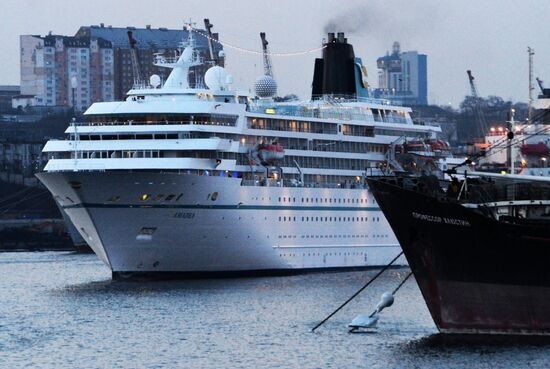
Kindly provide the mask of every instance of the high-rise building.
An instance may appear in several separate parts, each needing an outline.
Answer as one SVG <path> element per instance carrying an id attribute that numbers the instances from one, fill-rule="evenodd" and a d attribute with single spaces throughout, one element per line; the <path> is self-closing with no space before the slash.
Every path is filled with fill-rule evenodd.
<path id="1" fill-rule="evenodd" d="M 148 82 L 150 75 L 157 74 L 164 81 L 171 70 L 153 65 L 154 55 L 175 56 L 180 51 L 183 41 L 187 40 L 188 30 L 171 30 L 164 28 L 153 29 L 149 26 L 142 28 L 129 27 L 123 28 L 102 25 L 95 26 L 80 27 L 75 36 L 46 35 L 48 36 L 26 35 L 20 36 L 21 50 L 21 96 L 34 96 L 31 101 L 34 106 L 74 106 L 76 112 L 84 112 L 93 102 L 123 100 L 134 84 L 132 53 L 127 32 L 132 31 L 132 36 L 135 41 L 139 67 L 144 82 Z M 196 47 L 205 59 L 209 59 L 208 42 L 203 30 L 195 34 Z M 191 69 L 191 86 L 201 82 L 208 65 L 200 65 Z M 218 57 L 223 46 L 214 42 L 214 52 Z M 223 55 L 217 59 L 223 65 Z M 217 33 L 212 36 L 217 39 Z"/>
<path id="2" fill-rule="evenodd" d="M 95 101 L 112 101 L 114 97 L 113 60 L 113 50 L 110 42 L 100 38 L 59 36 L 51 34 L 43 37 L 35 35 L 20 35 L 21 53 L 21 94 L 34 96 L 33 105 L 42 106 L 69 106 L 74 107 L 76 111 L 83 111 Z"/>
<path id="3" fill-rule="evenodd" d="M 163 81 L 167 78 L 171 70 L 153 65 L 154 54 L 161 54 L 168 56 L 175 56 L 179 51 L 183 42 L 187 41 L 188 31 L 183 29 L 175 30 L 164 28 L 153 28 L 148 25 L 144 28 L 128 27 L 114 27 L 102 24 L 82 27 L 76 32 L 76 37 L 84 37 L 99 38 L 107 40 L 112 44 L 114 56 L 114 82 L 115 100 L 121 100 L 125 98 L 127 92 L 133 87 L 134 79 L 132 68 L 132 58 L 128 35 L 128 31 L 132 31 L 132 36 L 135 40 L 139 67 L 142 77 L 146 82 L 153 73 L 159 75 Z M 196 48 L 205 60 L 209 59 L 208 41 L 203 30 L 198 30 L 195 35 Z M 203 65 L 192 67 L 190 71 L 190 85 L 193 86 L 197 83 L 202 83 L 202 79 L 209 65 Z M 222 49 L 221 45 L 214 41 L 213 48 L 217 58 Z M 223 56 L 217 60 L 223 65 Z M 212 38 L 217 39 L 219 35 L 215 33 Z"/>
<path id="4" fill-rule="evenodd" d="M 395 103 L 407 105 L 427 105 L 427 55 L 420 54 L 416 51 L 400 52 L 400 43 L 394 42 L 391 54 L 387 52 L 387 55 L 377 59 L 377 64 L 379 71 L 379 86 L 374 92 L 375 97 L 388 99 Z"/>

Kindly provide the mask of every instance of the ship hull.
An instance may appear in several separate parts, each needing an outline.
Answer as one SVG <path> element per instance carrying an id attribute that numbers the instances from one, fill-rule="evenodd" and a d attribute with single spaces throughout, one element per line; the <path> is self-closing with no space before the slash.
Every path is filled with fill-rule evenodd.
<path id="1" fill-rule="evenodd" d="M 550 232 L 546 227 L 509 224 L 500 222 L 455 203 L 444 201 L 382 181 L 369 179 L 369 185 L 398 239 L 416 279 L 434 321 L 440 331 L 444 333 L 533 334 L 550 334 L 550 274 L 547 269 L 550 258 Z"/>
<path id="2" fill-rule="evenodd" d="M 102 261 L 117 275 L 128 273 L 186 273 L 192 275 L 215 274 L 259 273 L 274 274 L 286 271 L 299 271 L 377 266 L 386 264 L 401 251 L 397 241 L 371 194 L 365 189 L 338 189 L 242 186 L 240 178 L 201 176 L 171 173 L 126 172 L 52 172 L 37 175 L 60 204 L 79 232 Z M 406 263 L 403 257 L 398 264 Z"/>

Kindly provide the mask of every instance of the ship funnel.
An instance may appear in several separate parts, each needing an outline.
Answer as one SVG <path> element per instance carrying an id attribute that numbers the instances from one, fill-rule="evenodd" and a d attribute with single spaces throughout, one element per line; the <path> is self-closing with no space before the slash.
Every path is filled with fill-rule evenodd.
<path id="1" fill-rule="evenodd" d="M 336 97 L 354 98 L 358 96 L 364 97 L 368 97 L 368 92 L 362 81 L 362 76 L 361 63 L 360 59 L 355 57 L 353 46 L 347 43 L 344 32 L 338 32 L 335 37 L 335 33 L 328 33 L 327 43 L 325 43 L 322 57 L 315 60 L 314 76 L 312 86 L 312 99 L 318 99 L 325 95 Z"/>

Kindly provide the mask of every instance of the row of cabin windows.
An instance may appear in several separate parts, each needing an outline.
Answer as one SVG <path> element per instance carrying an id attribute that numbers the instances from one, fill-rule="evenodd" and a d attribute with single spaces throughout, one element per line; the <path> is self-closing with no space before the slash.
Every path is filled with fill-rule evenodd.
<path id="1" fill-rule="evenodd" d="M 202 125 L 235 126 L 237 121 L 238 116 L 232 115 L 202 114 L 153 114 L 141 115 L 88 115 L 85 117 L 88 125 L 138 125 L 166 124 L 173 125 L 185 125 L 189 124 Z M 145 96 L 135 96 L 135 100 L 143 100 Z"/>
<path id="2" fill-rule="evenodd" d="M 364 203 L 368 203 L 368 200 L 363 198 L 359 199 L 341 198 L 306 198 L 302 197 L 301 200 L 302 203 L 330 203 L 357 203 L 355 204 Z M 296 197 L 278 197 L 278 201 L 283 203 L 288 202 L 296 202 Z"/>
<path id="3" fill-rule="evenodd" d="M 253 118 L 248 120 L 248 127 L 253 129 L 298 132 L 312 133 L 327 134 L 337 134 L 337 124 L 333 123 L 319 122 L 315 122 L 297 121 L 281 119 L 261 118 Z"/>
<path id="4" fill-rule="evenodd" d="M 344 152 L 357 153 L 380 152 L 385 152 L 386 146 L 384 145 L 361 142 L 335 141 L 325 140 L 312 140 L 293 138 L 278 138 L 278 142 L 286 149 L 295 150 L 305 150 L 331 152 Z M 185 132 L 185 133 L 138 134 L 103 134 L 99 135 L 85 134 L 80 134 L 78 139 L 82 141 L 117 140 L 146 140 L 203 138 L 217 137 L 237 140 L 239 137 L 235 135 L 231 135 L 232 137 L 220 137 L 223 135 L 197 135 Z M 246 142 L 254 142 L 257 137 L 245 137 L 240 139 Z M 73 134 L 70 134 L 70 139 L 74 140 Z M 382 134 L 389 134 L 386 130 Z M 413 133 L 416 138 L 418 133 Z"/>
<path id="5" fill-rule="evenodd" d="M 338 152 L 361 153 L 378 152 L 383 153 L 386 151 L 387 145 L 364 142 L 349 141 L 341 140 L 317 139 L 311 139 L 296 137 L 277 137 L 277 142 L 283 146 L 287 150 L 321 151 L 330 152 Z M 202 133 L 200 138 L 205 138 L 218 137 L 223 139 L 238 140 L 244 145 L 255 145 L 261 138 L 258 136 L 242 136 L 233 134 L 221 133 Z M 410 132 L 395 131 L 395 136 L 400 136 L 419 137 L 419 132 Z M 193 135 L 200 134 L 195 132 Z"/>
<path id="6" fill-rule="evenodd" d="M 94 135 L 90 135 L 80 134 L 78 139 L 82 141 L 94 140 L 140 140 L 163 139 L 174 139 L 183 138 L 176 133 L 170 133 L 168 134 L 112 134 Z M 72 136 L 71 134 L 71 139 L 75 139 Z"/>
<path id="7" fill-rule="evenodd" d="M 314 235 L 304 234 L 306 235 L 301 235 L 301 238 L 369 238 L 369 234 L 339 234 L 331 235 L 333 234 L 326 235 L 312 234 Z M 388 238 L 388 234 L 375 234 L 371 236 L 373 237 L 371 238 Z M 279 238 L 296 238 L 296 235 L 288 235 L 284 234 L 286 235 L 279 235 Z"/>
<path id="8" fill-rule="evenodd" d="M 179 158 L 216 159 L 235 159 L 235 153 L 221 153 L 211 150 L 117 150 L 115 151 L 78 151 L 76 154 L 78 159 L 135 158 Z M 358 159 L 328 158 L 317 157 L 285 156 L 281 164 L 282 167 L 295 167 L 294 160 L 303 168 L 326 169 L 349 170 L 366 170 L 373 161 Z M 245 165 L 249 164 L 249 159 L 243 154 L 237 158 L 237 165 Z M 53 155 L 53 157 L 61 159 L 70 156 L 67 152 L 64 153 L 60 152 Z M 70 158 L 75 158 L 75 152 L 71 150 Z"/>
<path id="9" fill-rule="evenodd" d="M 69 158 L 74 159 L 103 159 L 134 158 L 156 158 L 163 157 L 162 152 L 155 150 L 145 150 L 129 151 L 124 150 L 120 151 L 87 151 L 69 152 L 61 152 L 55 153 L 51 155 L 52 158 L 61 159 Z"/>
<path id="10" fill-rule="evenodd" d="M 368 217 L 319 217 L 310 217 L 306 216 L 306 217 L 302 216 L 301 219 L 302 222 L 308 222 L 312 221 L 319 222 L 359 222 L 368 222 Z M 279 216 L 279 222 L 287 222 L 296 221 L 296 217 Z M 379 222 L 381 218 L 377 217 L 372 217 L 372 222 Z"/>
<path id="11" fill-rule="evenodd" d="M 333 169 L 350 170 L 365 170 L 372 162 L 372 160 L 340 158 L 333 158 L 317 157 L 295 156 L 285 155 L 285 156 L 280 165 L 283 167 L 295 167 L 294 161 L 298 162 L 298 165 L 303 168 Z"/>
<path id="12" fill-rule="evenodd" d="M 301 238 L 305 239 L 310 238 L 368 238 L 370 237 L 366 234 L 346 234 L 342 235 L 301 235 Z M 278 238 L 281 239 L 294 239 L 298 237 L 295 235 L 279 235 Z M 376 235 L 372 235 L 372 238 L 388 238 L 388 235 L 384 235 L 374 234 Z"/>
<path id="13" fill-rule="evenodd" d="M 100 159 L 109 158 L 113 159 L 126 158 L 186 158 L 209 159 L 222 159 L 218 153 L 212 150 L 167 150 L 163 151 L 157 150 L 119 150 L 115 151 L 85 151 L 57 153 L 51 156 L 60 159 L 69 157 L 74 159 L 75 157 L 79 159 Z"/>
<path id="14" fill-rule="evenodd" d="M 322 253 L 324 254 L 312 252 L 307 252 L 309 253 L 302 253 L 301 256 L 333 256 L 334 253 L 334 256 L 354 256 L 365 255 L 365 253 L 363 252 L 341 252 L 335 253 L 337 252 L 331 253 Z M 280 254 L 280 257 L 293 257 L 300 256 L 300 254 L 290 253 L 289 254 L 283 253 L 285 254 Z"/>
<path id="15" fill-rule="evenodd" d="M 252 129 L 268 130 L 327 134 L 335 134 L 340 133 L 347 135 L 373 137 L 375 132 L 373 126 L 342 124 L 327 122 L 299 121 L 294 120 L 271 118 L 248 118 L 248 127 Z M 405 114 L 400 112 L 385 114 L 381 111 L 374 109 L 374 120 L 380 122 L 399 123 L 403 124 L 406 123 Z M 332 117 L 338 119 L 339 113 Z M 361 115 L 357 117 L 360 119 L 365 117 Z M 325 118 L 330 118 L 330 116 L 325 116 Z"/>

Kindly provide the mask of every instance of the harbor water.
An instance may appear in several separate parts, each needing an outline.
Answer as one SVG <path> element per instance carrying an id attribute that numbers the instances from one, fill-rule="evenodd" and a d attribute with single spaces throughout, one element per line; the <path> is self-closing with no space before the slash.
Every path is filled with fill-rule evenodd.
<path id="1" fill-rule="evenodd" d="M 0 368 L 391 368 L 547 368 L 550 364 L 550 340 L 544 338 L 466 337 L 449 338 L 438 335 L 414 279 L 410 279 L 398 293 L 394 305 L 383 312 L 376 333 L 348 334 L 346 325 L 357 315 L 371 312 L 383 292 L 392 290 L 408 273 L 408 269 L 394 269 L 387 272 L 347 306 L 313 334 L 310 330 L 365 283 L 376 271 L 322 273 L 276 277 L 140 282 L 111 281 L 110 271 L 94 256 L 59 252 L 38 253 L 0 253 Z"/>

